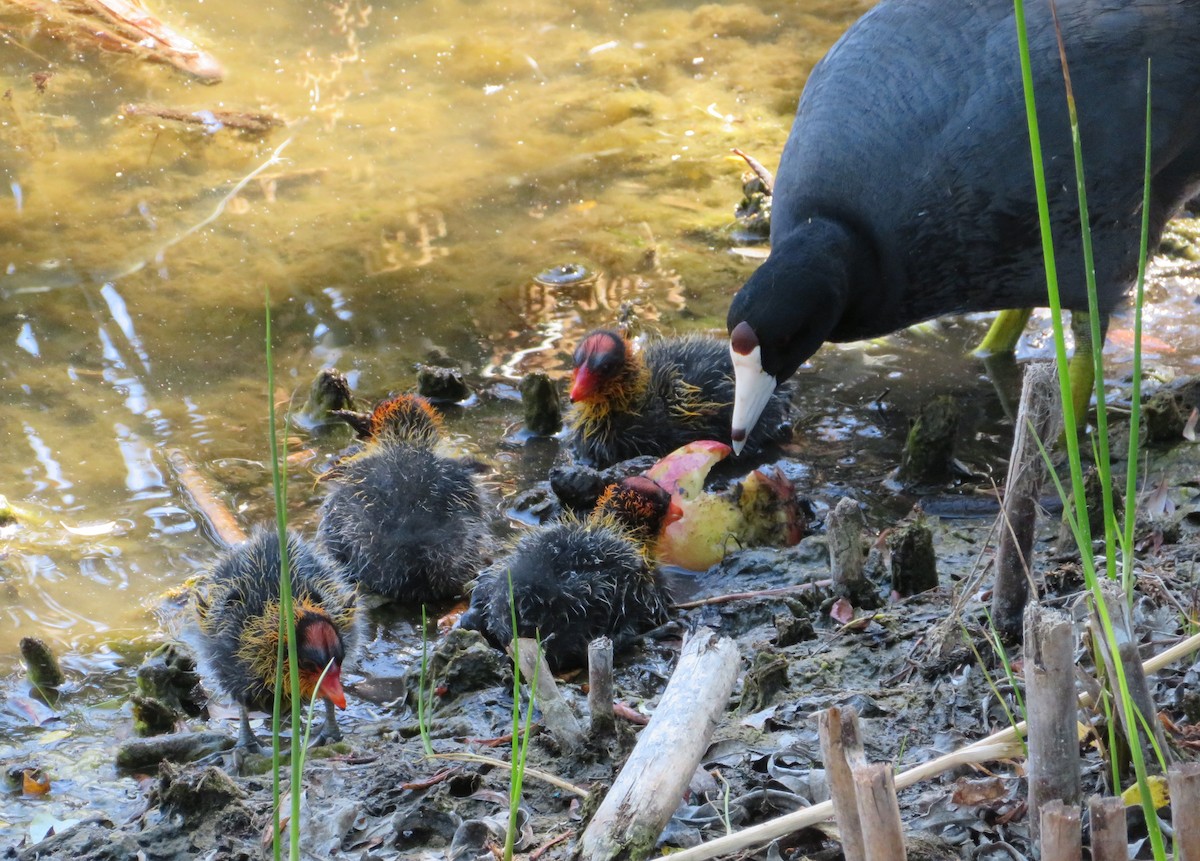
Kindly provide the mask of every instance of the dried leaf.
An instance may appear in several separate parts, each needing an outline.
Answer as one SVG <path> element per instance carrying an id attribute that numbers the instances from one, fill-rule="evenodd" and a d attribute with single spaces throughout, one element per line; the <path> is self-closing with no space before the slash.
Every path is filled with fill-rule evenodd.
<path id="1" fill-rule="evenodd" d="M 1006 781 L 998 776 L 980 779 L 961 778 L 956 782 L 952 795 L 953 803 L 965 806 L 977 806 L 992 803 L 1003 800 L 1007 797 Z"/>
<path id="2" fill-rule="evenodd" d="M 847 625 L 854 621 L 855 615 L 855 609 L 851 602 L 845 598 L 839 598 L 830 606 L 829 615 L 833 620 L 843 625 Z"/>
<path id="3" fill-rule="evenodd" d="M 49 776 L 37 769 L 24 769 L 22 773 L 22 791 L 25 795 L 34 796 L 40 796 L 49 793 L 51 787 Z"/>

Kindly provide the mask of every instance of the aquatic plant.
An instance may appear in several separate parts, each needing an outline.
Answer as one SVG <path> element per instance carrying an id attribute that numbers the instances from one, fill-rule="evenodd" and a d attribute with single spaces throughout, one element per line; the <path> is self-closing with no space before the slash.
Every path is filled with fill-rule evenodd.
<path id="1" fill-rule="evenodd" d="M 1077 419 L 1073 407 L 1047 193 L 1038 125 L 1023 0 L 1014 0 L 1023 86 L 1049 303 L 1051 312 L 1072 493 L 1068 493 L 1053 468 L 1044 445 L 1038 443 L 1064 505 L 1064 517 L 1079 548 L 1084 577 L 1109 648 L 1116 655 L 1117 643 L 1112 621 L 1102 595 L 1092 551 L 1092 538 L 1087 513 Z M 1134 520 L 1136 511 L 1136 477 L 1140 413 L 1141 328 L 1149 229 L 1151 150 L 1151 64 L 1147 61 L 1146 130 L 1141 235 L 1135 303 L 1133 403 L 1126 477 L 1127 494 L 1122 531 L 1117 530 L 1105 400 L 1098 396 L 1096 432 L 1093 442 L 1096 465 L 1101 478 L 1105 534 L 1104 547 L 1107 578 L 1116 578 L 1116 552 L 1120 549 L 1127 595 L 1132 585 Z M 1087 203 L 1082 145 L 1067 61 L 1059 32 L 1059 45 L 1071 128 L 1092 337 L 1092 357 L 1097 391 L 1102 393 L 1104 377 L 1096 287 Z M 1166 859 L 1166 853 L 1149 786 L 1139 738 L 1148 716 L 1142 715 L 1125 728 L 1155 859 Z M 1121 661 L 1113 661 L 1116 690 L 1126 716 L 1137 713 Z M 1114 762 L 1114 786 L 1119 784 Z M 1147 732 L 1150 743 L 1154 744 L 1153 733 Z"/>

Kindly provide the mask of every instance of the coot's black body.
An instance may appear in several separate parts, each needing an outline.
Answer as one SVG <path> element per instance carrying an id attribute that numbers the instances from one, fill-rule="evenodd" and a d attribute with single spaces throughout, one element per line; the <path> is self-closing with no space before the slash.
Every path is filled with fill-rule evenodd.
<path id="1" fill-rule="evenodd" d="M 1041 306 L 1047 303 L 1012 0 L 884 0 L 851 27 L 811 72 L 775 179 L 770 255 L 734 298 L 728 319 L 738 372 L 738 398 L 761 399 L 769 378 L 782 383 L 826 340 L 844 341 L 876 336 L 943 314 Z M 1147 57 L 1153 61 L 1151 244 L 1157 244 L 1165 221 L 1196 191 L 1200 170 L 1200 0 L 1061 0 L 1057 3 L 1080 121 L 1101 311 L 1113 309 L 1135 276 L 1140 226 Z M 1062 303 L 1071 310 L 1087 308 L 1068 114 L 1053 24 L 1046 0 L 1029 0 L 1026 10 Z M 735 434 L 754 426 L 753 405 L 734 415 Z"/>
<path id="2" fill-rule="evenodd" d="M 576 379 L 598 358 L 601 366 L 592 372 L 602 380 L 588 397 L 579 399 L 569 418 L 572 447 L 581 458 L 601 468 L 640 455 L 664 455 L 686 444 L 705 439 L 724 439 L 728 434 L 734 398 L 733 368 L 726 343 L 709 337 L 694 335 L 650 340 L 639 350 L 616 333 L 600 330 L 587 335 L 576 354 Z M 751 451 L 788 436 L 789 391 L 783 388 L 771 398 L 749 443 Z"/>
<path id="3" fill-rule="evenodd" d="M 392 599 L 415 604 L 457 597 L 482 566 L 492 544 L 482 493 L 473 464 L 436 454 L 424 446 L 396 440 L 371 443 L 364 452 L 340 464 L 331 479 L 332 487 L 322 507 L 318 537 L 332 557 L 345 565 L 350 578 L 368 590 Z"/>
<path id="4" fill-rule="evenodd" d="M 669 589 L 648 554 L 662 526 L 680 516 L 668 493 L 648 478 L 634 476 L 608 488 L 585 523 L 572 517 L 520 537 L 508 557 L 483 571 L 473 586 L 469 610 L 460 618 L 460 626 L 482 632 L 496 647 L 505 648 L 513 637 L 512 617 L 515 609 L 518 635 L 530 638 L 540 633 L 547 662 L 553 670 L 586 665 L 588 643 L 599 636 L 608 636 L 618 651 L 629 645 L 639 635 L 667 620 Z"/>

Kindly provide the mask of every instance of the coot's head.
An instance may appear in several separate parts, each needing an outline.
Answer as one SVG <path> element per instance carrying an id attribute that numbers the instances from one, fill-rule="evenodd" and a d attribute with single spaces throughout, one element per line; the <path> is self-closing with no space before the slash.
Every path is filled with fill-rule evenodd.
<path id="1" fill-rule="evenodd" d="M 342 638 L 328 615 L 321 610 L 309 607 L 298 607 L 296 627 L 297 655 L 301 692 L 305 700 L 310 700 L 314 694 L 340 708 L 346 708 L 346 698 L 342 687 L 340 675 L 345 653 Z"/>
<path id="2" fill-rule="evenodd" d="M 622 377 L 628 358 L 628 349 L 625 340 L 619 333 L 608 330 L 597 330 L 586 335 L 576 349 L 573 359 L 574 368 L 570 396 L 572 402 L 603 400 L 610 387 Z"/>
<path id="3" fill-rule="evenodd" d="M 844 231 L 830 235 L 828 226 L 813 224 L 797 235 L 783 237 L 766 260 L 734 297 L 727 318 L 735 385 L 731 438 L 735 453 L 740 453 L 749 435 L 776 387 L 792 376 L 800 366 L 816 352 L 840 322 L 847 303 L 848 275 L 842 252 L 846 244 Z"/>
<path id="4" fill-rule="evenodd" d="M 388 398 L 380 402 L 368 414 L 354 414 L 338 413 L 349 422 L 362 439 L 378 442 L 404 442 L 420 447 L 432 447 L 437 443 L 443 424 L 442 415 L 423 397 L 410 393 Z"/>
<path id="5" fill-rule="evenodd" d="M 607 487 L 596 504 L 596 512 L 601 516 L 610 516 L 639 538 L 646 539 L 656 536 L 668 525 L 680 519 L 684 514 L 669 492 L 652 479 L 642 476 L 629 476 L 614 484 Z"/>

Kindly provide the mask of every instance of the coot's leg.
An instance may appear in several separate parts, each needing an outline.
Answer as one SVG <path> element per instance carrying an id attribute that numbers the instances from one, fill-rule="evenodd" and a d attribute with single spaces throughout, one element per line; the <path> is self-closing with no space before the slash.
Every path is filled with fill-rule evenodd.
<path id="1" fill-rule="evenodd" d="M 324 700 L 326 714 L 324 724 L 313 742 L 313 746 L 319 746 L 336 742 L 341 740 L 342 736 L 336 720 L 336 708 L 332 702 L 328 700 Z"/>
<path id="2" fill-rule="evenodd" d="M 260 751 L 261 747 L 250 726 L 250 722 L 247 708 L 241 705 L 240 733 L 237 747 L 241 748 L 248 752 L 252 752 L 256 753 Z"/>
<path id="3" fill-rule="evenodd" d="M 1094 360 L 1092 354 L 1093 347 L 1090 316 L 1087 312 L 1079 311 L 1071 314 L 1071 328 L 1075 346 L 1073 354 L 1068 365 L 1072 399 L 1077 424 L 1081 429 L 1086 427 L 1087 413 L 1095 386 Z M 1102 351 L 1108 325 L 1108 317 L 1104 315 L 1101 319 L 1100 333 L 1101 341 L 1095 348 Z"/>
<path id="4" fill-rule="evenodd" d="M 1001 311 L 995 318 L 988 331 L 974 352 L 976 356 L 984 357 L 1013 352 L 1018 340 L 1030 318 L 1033 309 L 1013 309 Z"/>

